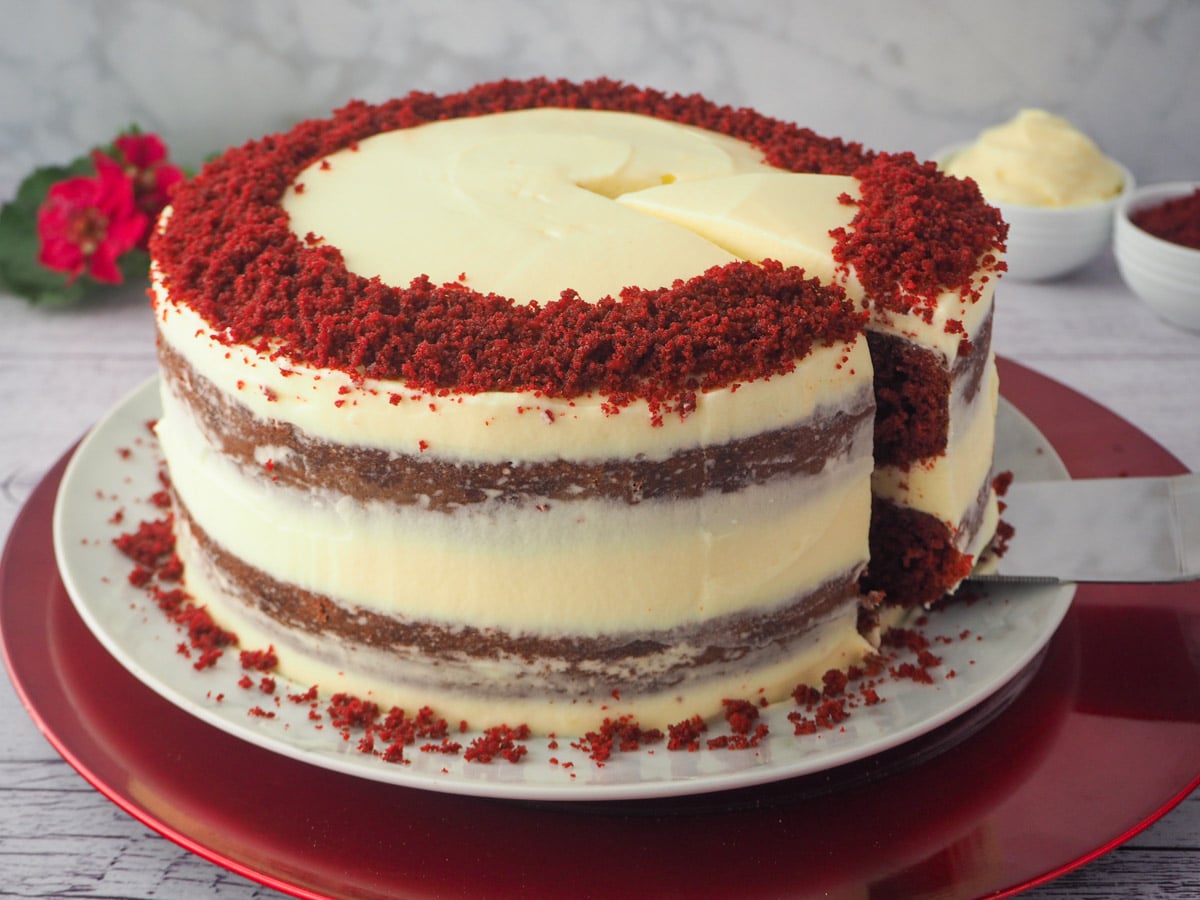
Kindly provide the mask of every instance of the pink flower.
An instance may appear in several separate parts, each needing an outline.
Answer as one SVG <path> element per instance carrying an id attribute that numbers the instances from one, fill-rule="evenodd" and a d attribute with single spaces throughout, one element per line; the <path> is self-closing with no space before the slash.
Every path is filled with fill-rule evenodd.
<path id="1" fill-rule="evenodd" d="M 158 136 L 153 134 L 133 134 L 119 136 L 115 142 L 117 161 L 132 180 L 137 204 L 150 217 L 145 234 L 139 244 L 144 248 L 154 221 L 169 201 L 172 187 L 185 178 L 180 168 L 167 162 L 167 148 Z"/>
<path id="2" fill-rule="evenodd" d="M 38 212 L 37 227 L 41 243 L 39 262 L 50 269 L 68 274 L 71 283 L 84 273 L 100 282 L 119 283 L 123 280 L 116 261 L 122 254 L 136 247 L 148 228 L 149 220 L 136 204 L 133 181 L 118 164 L 102 154 L 95 154 L 96 177 L 73 177 L 53 185 Z"/>

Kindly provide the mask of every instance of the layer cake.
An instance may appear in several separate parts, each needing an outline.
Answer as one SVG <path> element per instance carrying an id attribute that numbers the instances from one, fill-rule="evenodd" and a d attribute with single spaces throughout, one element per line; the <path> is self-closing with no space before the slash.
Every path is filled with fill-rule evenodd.
<path id="1" fill-rule="evenodd" d="M 159 436 L 169 469 L 188 590 L 246 645 L 275 647 L 283 673 L 295 680 L 485 727 L 504 722 L 567 735 L 626 714 L 650 728 L 717 712 L 725 698 L 772 702 L 870 653 L 870 612 L 882 598 L 897 607 L 933 603 L 962 579 L 996 527 L 990 473 L 997 384 L 990 345 L 991 302 L 1005 228 L 971 183 L 947 178 L 908 155 L 884 156 L 749 112 L 608 82 L 501 82 L 443 98 L 417 94 L 377 106 L 360 103 L 225 154 L 179 191 L 153 243 L 155 307 L 163 382 Z"/>

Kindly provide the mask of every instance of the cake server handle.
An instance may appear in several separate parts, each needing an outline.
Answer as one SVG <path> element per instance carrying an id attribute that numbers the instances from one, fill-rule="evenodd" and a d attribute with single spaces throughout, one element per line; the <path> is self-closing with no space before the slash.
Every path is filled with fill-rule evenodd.
<path id="1" fill-rule="evenodd" d="M 1155 583 L 1200 580 L 1200 472 L 1174 476 L 1107 478 L 1012 483 L 1002 500 L 1006 505 L 1001 517 L 1015 529 L 1006 551 L 972 580 L 985 581 Z"/>

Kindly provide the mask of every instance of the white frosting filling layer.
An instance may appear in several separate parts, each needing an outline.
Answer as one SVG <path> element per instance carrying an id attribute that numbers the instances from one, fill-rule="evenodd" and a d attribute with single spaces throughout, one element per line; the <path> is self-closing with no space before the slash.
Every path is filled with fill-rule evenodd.
<path id="1" fill-rule="evenodd" d="M 604 633 L 667 628 L 785 601 L 866 561 L 869 513 L 870 423 L 864 423 L 848 457 L 832 461 L 819 476 L 780 478 L 733 493 L 712 492 L 696 499 L 630 504 L 608 500 L 542 501 L 537 497 L 519 505 L 483 503 L 445 514 L 414 506 L 367 503 L 281 488 L 259 473 L 246 473 L 211 447 L 183 404 L 167 390 L 157 434 L 171 466 L 173 487 L 193 517 L 214 540 L 274 579 L 357 606 L 419 620 L 498 627 L 523 634 Z"/>

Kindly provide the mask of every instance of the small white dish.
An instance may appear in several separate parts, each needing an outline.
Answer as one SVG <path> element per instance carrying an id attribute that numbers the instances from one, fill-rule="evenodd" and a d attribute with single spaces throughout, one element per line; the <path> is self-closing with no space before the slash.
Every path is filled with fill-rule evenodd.
<path id="1" fill-rule="evenodd" d="M 1172 199 L 1189 195 L 1200 188 L 1200 183 L 1192 180 L 1149 185 L 1139 189 L 1123 199 L 1116 209 L 1114 223 L 1114 252 L 1119 272 L 1129 288 L 1164 320 L 1187 329 L 1200 331 L 1200 251 L 1154 236 L 1133 223 L 1131 216 L 1139 211 L 1153 207 Z"/>
<path id="2" fill-rule="evenodd" d="M 1101 255 L 1112 243 L 1114 209 L 1135 190 L 1135 178 L 1126 167 L 1117 162 L 1122 172 L 1124 186 L 1121 194 L 1099 202 L 1079 206 L 1041 207 L 990 201 L 1001 213 L 1009 228 L 1005 259 L 1009 267 L 1005 278 L 1022 281 L 1041 281 L 1062 277 L 1080 269 Z M 943 169 L 955 154 L 966 148 L 968 144 L 958 144 L 940 150 L 933 159 Z"/>

